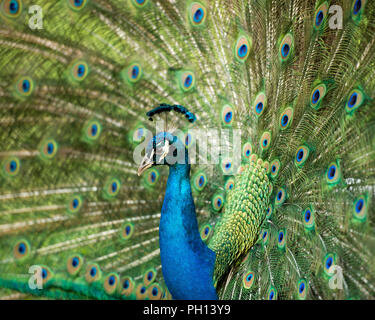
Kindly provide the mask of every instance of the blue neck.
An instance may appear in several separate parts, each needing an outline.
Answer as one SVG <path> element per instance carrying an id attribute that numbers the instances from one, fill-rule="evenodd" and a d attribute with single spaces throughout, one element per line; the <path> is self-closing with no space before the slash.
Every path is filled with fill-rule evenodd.
<path id="1" fill-rule="evenodd" d="M 201 239 L 198 227 L 196 216 L 195 207 L 192 195 L 189 176 L 190 168 L 190 164 L 177 164 L 170 167 L 170 171 L 162 210 L 159 230 L 162 270 L 166 284 L 174 299 L 195 299 L 199 300 L 208 299 L 217 299 L 216 291 L 213 285 L 213 273 L 216 256 L 214 252 L 209 249 Z"/>

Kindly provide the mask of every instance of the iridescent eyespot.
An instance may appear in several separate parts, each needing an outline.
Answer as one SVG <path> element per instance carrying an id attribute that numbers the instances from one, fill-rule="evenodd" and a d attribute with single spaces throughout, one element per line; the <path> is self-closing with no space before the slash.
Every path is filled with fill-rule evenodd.
<path id="1" fill-rule="evenodd" d="M 271 287 L 268 289 L 267 295 L 267 299 L 270 300 L 277 300 L 277 291 L 273 286 L 269 286 Z"/>
<path id="2" fill-rule="evenodd" d="M 195 85 L 195 77 L 192 71 L 186 71 L 179 74 L 179 84 L 182 91 L 187 92 L 193 89 Z"/>
<path id="3" fill-rule="evenodd" d="M 143 280 L 145 286 L 149 286 L 156 278 L 157 274 L 156 270 L 152 268 L 147 270 L 144 275 Z"/>
<path id="4" fill-rule="evenodd" d="M 67 209 L 68 213 L 77 213 L 81 208 L 83 204 L 83 200 L 82 200 L 81 196 L 77 195 L 74 195 L 68 200 L 67 205 Z"/>
<path id="5" fill-rule="evenodd" d="M 241 35 L 237 40 L 235 47 L 235 56 L 238 61 L 243 62 L 247 59 L 250 53 L 252 44 L 251 40 L 252 39 L 245 35 Z"/>
<path id="6" fill-rule="evenodd" d="M 290 58 L 294 43 L 293 37 L 291 34 L 287 34 L 283 39 L 281 42 L 279 49 L 279 54 L 280 58 L 282 61 L 286 61 Z"/>
<path id="7" fill-rule="evenodd" d="M 221 194 L 217 194 L 212 197 L 211 205 L 212 203 L 212 205 L 213 210 L 218 212 L 219 211 L 223 208 L 224 204 L 224 198 Z"/>
<path id="8" fill-rule="evenodd" d="M 269 234 L 268 230 L 263 229 L 260 234 L 261 240 L 263 244 L 263 245 L 267 245 L 269 240 Z"/>
<path id="9" fill-rule="evenodd" d="M 354 0 L 352 8 L 353 18 L 356 19 L 360 16 L 366 4 L 367 0 Z"/>
<path id="10" fill-rule="evenodd" d="M 207 183 L 207 178 L 205 173 L 204 172 L 200 172 L 195 175 L 193 179 L 193 186 L 196 191 L 202 191 L 206 185 Z"/>
<path id="11" fill-rule="evenodd" d="M 315 216 L 314 211 L 312 207 L 307 207 L 306 209 L 302 211 L 302 217 L 305 230 L 309 231 L 314 229 L 315 227 Z"/>
<path id="12" fill-rule="evenodd" d="M 229 105 L 225 105 L 222 110 L 222 120 L 223 124 L 228 126 L 232 124 L 233 120 L 233 114 L 234 116 L 233 108 Z"/>
<path id="13" fill-rule="evenodd" d="M 246 157 L 244 158 L 249 159 L 252 153 L 253 148 L 252 147 L 251 143 L 247 142 L 248 143 L 245 143 L 242 149 L 242 153 L 243 157 Z"/>
<path id="14" fill-rule="evenodd" d="M 270 219 L 272 216 L 273 212 L 274 208 L 273 210 L 273 206 L 274 205 L 270 204 L 267 209 L 266 211 L 266 215 L 267 219 Z"/>
<path id="15" fill-rule="evenodd" d="M 121 183 L 119 179 L 115 178 L 111 178 L 107 180 L 107 181 L 104 188 L 104 193 L 107 199 L 108 198 L 112 198 L 117 196 L 120 191 L 121 187 Z"/>
<path id="16" fill-rule="evenodd" d="M 364 95 L 362 91 L 358 89 L 355 89 L 349 94 L 348 99 L 346 105 L 346 109 L 347 113 L 352 113 L 360 107 L 364 102 Z"/>
<path id="17" fill-rule="evenodd" d="M 89 68 L 87 63 L 83 61 L 78 61 L 80 62 L 75 62 L 72 67 L 72 75 L 74 80 L 79 81 L 83 81 L 87 76 L 89 72 Z"/>
<path id="18" fill-rule="evenodd" d="M 192 3 L 189 9 L 189 15 L 190 21 L 194 27 L 195 26 L 202 25 L 204 22 L 206 18 L 206 11 L 205 7 L 202 4 L 195 2 L 193 3 Z"/>
<path id="19" fill-rule="evenodd" d="M 207 240 L 210 236 L 212 232 L 212 228 L 210 224 L 206 224 L 201 227 L 201 231 L 200 232 L 201 238 L 203 241 Z"/>
<path id="20" fill-rule="evenodd" d="M 83 259 L 81 255 L 75 254 L 77 255 L 73 255 L 67 259 L 67 271 L 70 273 L 68 274 L 74 275 L 78 274 L 78 273 L 81 269 L 83 265 Z"/>
<path id="21" fill-rule="evenodd" d="M 184 140 L 183 140 L 187 149 L 193 145 L 195 141 L 194 136 L 189 132 L 184 135 Z"/>
<path id="22" fill-rule="evenodd" d="M 152 168 L 148 170 L 147 169 L 147 174 L 145 175 L 145 179 L 147 186 L 151 187 L 155 186 L 158 181 L 160 174 L 159 176 L 159 172 L 156 168 Z"/>
<path id="23" fill-rule="evenodd" d="M 287 108 L 286 108 L 282 114 L 281 114 L 279 122 L 280 128 L 282 130 L 286 129 L 291 125 L 293 118 L 293 109 L 289 107 Z"/>
<path id="24" fill-rule="evenodd" d="M 286 234 L 285 230 L 280 230 L 278 234 L 278 238 L 277 245 L 279 249 L 284 249 L 286 244 Z"/>
<path id="25" fill-rule="evenodd" d="M 339 161 L 338 161 L 331 163 L 328 167 L 328 168 L 326 172 L 326 180 L 330 185 L 334 185 L 338 184 L 341 180 L 341 171 L 339 163 Z"/>
<path id="26" fill-rule="evenodd" d="M 23 5 L 21 0 L 4 0 L 2 4 L 2 10 L 1 10 L 7 17 L 14 18 L 18 17 L 21 13 L 22 11 L 22 7 Z"/>
<path id="27" fill-rule="evenodd" d="M 31 77 L 22 77 L 18 79 L 16 83 L 16 92 L 17 92 L 16 96 L 20 98 L 24 98 L 29 96 L 33 93 L 34 89 L 34 82 Z"/>
<path id="28" fill-rule="evenodd" d="M 161 299 L 163 295 L 163 291 L 161 287 L 156 283 L 154 283 L 147 289 L 148 293 L 148 298 L 151 300 L 159 300 Z"/>
<path id="29" fill-rule="evenodd" d="M 102 126 L 101 125 L 98 121 L 94 120 L 92 120 L 87 123 L 84 128 L 84 140 L 88 142 L 92 142 L 97 140 L 100 136 L 102 130 Z"/>
<path id="30" fill-rule="evenodd" d="M 69 5 L 71 9 L 78 11 L 85 7 L 88 1 L 86 0 L 68 0 Z"/>
<path id="31" fill-rule="evenodd" d="M 105 290 L 107 294 L 112 295 L 116 290 L 119 283 L 119 276 L 115 273 L 110 273 L 105 277 L 103 285 Z"/>
<path id="32" fill-rule="evenodd" d="M 139 143 L 143 141 L 145 139 L 146 135 L 146 130 L 144 126 L 142 125 L 138 125 L 132 132 L 132 142 Z"/>
<path id="33" fill-rule="evenodd" d="M 297 284 L 297 296 L 299 300 L 305 300 L 307 295 L 308 288 L 308 284 L 305 279 L 300 279 Z"/>
<path id="34" fill-rule="evenodd" d="M 287 198 L 287 193 L 285 189 L 283 188 L 279 188 L 276 194 L 275 201 L 275 207 L 280 207 L 284 203 Z"/>
<path id="35" fill-rule="evenodd" d="M 141 8 L 146 6 L 148 2 L 148 0 L 132 0 L 133 5 L 138 8 Z"/>
<path id="36" fill-rule="evenodd" d="M 224 187 L 227 192 L 234 189 L 234 180 L 233 178 L 229 178 L 226 182 Z"/>
<path id="37" fill-rule="evenodd" d="M 121 230 L 121 237 L 125 240 L 130 239 L 134 232 L 134 225 L 130 222 L 126 222 L 122 225 Z"/>
<path id="38" fill-rule="evenodd" d="M 324 269 L 325 274 L 330 277 L 334 275 L 335 273 L 336 257 L 337 256 L 331 253 L 328 253 L 325 257 L 323 261 Z"/>
<path id="39" fill-rule="evenodd" d="M 322 100 L 325 96 L 327 92 L 327 89 L 325 84 L 320 84 L 313 89 L 312 92 L 310 99 L 310 103 L 311 107 L 317 110 L 320 108 Z"/>
<path id="40" fill-rule="evenodd" d="M 264 132 L 261 137 L 260 140 L 260 148 L 265 151 L 266 150 L 268 150 L 271 144 L 271 133 L 269 132 Z"/>
<path id="41" fill-rule="evenodd" d="M 143 285 L 145 284 L 139 284 L 136 288 L 136 299 L 139 300 L 144 300 L 146 298 L 147 294 L 147 290 L 146 286 Z"/>
<path id="42" fill-rule="evenodd" d="M 51 139 L 46 139 L 42 141 L 39 148 L 40 155 L 42 159 L 52 159 L 56 154 L 58 150 L 58 146 L 55 140 Z"/>
<path id="43" fill-rule="evenodd" d="M 12 177 L 16 176 L 19 172 L 21 164 L 20 165 L 20 160 L 16 157 L 9 157 L 4 160 L 2 164 L 2 170 L 5 177 Z"/>
<path id="44" fill-rule="evenodd" d="M 254 111 L 256 116 L 259 117 L 262 115 L 265 109 L 266 105 L 266 97 L 264 93 L 262 92 L 258 94 L 253 104 Z"/>
<path id="45" fill-rule="evenodd" d="M 127 296 L 125 297 L 129 297 L 131 294 L 134 288 L 134 282 L 132 278 L 130 277 L 126 277 L 121 280 L 122 285 L 122 289 L 121 294 Z"/>
<path id="46" fill-rule="evenodd" d="M 364 222 L 365 222 L 367 218 L 368 208 L 368 196 L 366 195 L 364 195 L 359 197 L 354 201 L 353 206 L 353 216 L 355 220 L 355 221 Z"/>
<path id="47" fill-rule="evenodd" d="M 128 82 L 132 84 L 136 83 L 137 82 L 141 79 L 143 72 L 141 65 L 138 63 L 133 63 L 129 65 L 126 70 L 126 77 Z"/>
<path id="48" fill-rule="evenodd" d="M 229 175 L 233 174 L 233 165 L 231 160 L 226 158 L 222 159 L 221 160 L 221 169 L 224 175 Z"/>
<path id="49" fill-rule="evenodd" d="M 303 167 L 309 156 L 310 150 L 307 146 L 302 146 L 297 149 L 295 157 L 295 162 L 294 160 L 295 165 L 299 168 Z"/>
<path id="50" fill-rule="evenodd" d="M 328 10 L 328 6 L 327 2 L 324 2 L 315 12 L 314 28 L 317 29 L 319 29 L 325 24 L 323 23 L 326 17 Z"/>
<path id="51" fill-rule="evenodd" d="M 278 176 L 281 165 L 280 161 L 277 159 L 276 159 L 272 161 L 271 165 L 270 174 L 272 179 L 276 179 Z"/>
<path id="52" fill-rule="evenodd" d="M 250 289 L 253 285 L 255 280 L 255 276 L 253 272 L 252 271 L 248 271 L 250 272 L 245 273 L 243 277 L 243 287 L 246 289 Z"/>
<path id="53" fill-rule="evenodd" d="M 21 240 L 20 240 L 14 245 L 13 250 L 13 254 L 16 259 L 22 259 L 28 257 L 30 253 L 30 245 L 28 241 L 23 239 Z"/>
<path id="54" fill-rule="evenodd" d="M 100 279 L 101 277 L 101 271 L 99 267 L 96 263 L 92 263 L 94 264 L 88 264 L 86 268 L 85 278 L 87 282 L 91 283 Z"/>
<path id="55" fill-rule="evenodd" d="M 41 271 L 42 283 L 44 284 L 49 281 L 52 277 L 53 274 L 52 273 L 51 269 L 45 266 L 39 266 L 41 267 Z"/>

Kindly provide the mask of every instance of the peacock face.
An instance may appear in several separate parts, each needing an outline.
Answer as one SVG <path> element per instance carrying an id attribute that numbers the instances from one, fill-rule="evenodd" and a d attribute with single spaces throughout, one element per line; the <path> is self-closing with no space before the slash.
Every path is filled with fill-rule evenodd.
<path id="1" fill-rule="evenodd" d="M 175 163 L 179 163 L 186 164 L 185 147 L 179 139 L 175 136 L 170 133 L 166 132 L 162 132 L 151 138 L 146 148 L 146 153 L 138 169 L 138 175 L 141 175 L 144 171 L 153 166 L 158 165 L 174 165 Z"/>

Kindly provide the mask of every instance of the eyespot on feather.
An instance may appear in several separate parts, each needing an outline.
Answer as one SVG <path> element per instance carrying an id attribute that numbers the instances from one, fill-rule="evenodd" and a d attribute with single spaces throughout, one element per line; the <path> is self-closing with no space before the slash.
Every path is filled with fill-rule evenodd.
<path id="1" fill-rule="evenodd" d="M 304 279 L 300 279 L 297 284 L 297 293 L 296 295 L 299 300 L 305 300 L 307 295 L 308 288 L 308 284 L 306 280 Z"/>
<path id="2" fill-rule="evenodd" d="M 146 6 L 148 4 L 149 0 L 131 0 L 133 5 L 137 8 L 142 8 Z"/>
<path id="3" fill-rule="evenodd" d="M 253 285 L 255 280 L 255 276 L 254 272 L 250 271 L 248 271 L 248 272 L 244 274 L 243 279 L 243 287 L 246 289 L 251 289 Z"/>
<path id="4" fill-rule="evenodd" d="M 199 192 L 203 190 L 207 183 L 207 179 L 206 175 L 203 171 L 196 173 L 193 179 L 193 184 L 192 184 L 195 190 Z"/>
<path id="5" fill-rule="evenodd" d="M 287 129 L 291 125 L 293 118 L 293 110 L 291 107 L 287 107 L 289 108 L 286 108 L 282 114 L 281 114 L 279 122 L 280 129 L 283 130 Z"/>
<path id="6" fill-rule="evenodd" d="M 82 256 L 78 254 L 73 254 L 75 255 L 70 256 L 67 261 L 67 270 L 70 275 L 77 275 L 82 268 L 83 264 L 83 258 Z"/>
<path id="7" fill-rule="evenodd" d="M 225 183 L 224 189 L 225 187 L 226 192 L 228 192 L 234 189 L 235 183 L 234 179 L 233 178 L 229 178 Z"/>
<path id="8" fill-rule="evenodd" d="M 72 64 L 71 71 L 72 78 L 76 81 L 80 82 L 82 81 L 88 76 L 89 72 L 89 68 L 88 64 L 84 61 L 78 61 Z"/>
<path id="9" fill-rule="evenodd" d="M 211 204 L 214 211 L 218 212 L 223 208 L 224 204 L 224 199 L 223 195 L 219 194 L 215 194 L 212 198 Z"/>
<path id="10" fill-rule="evenodd" d="M 200 233 L 201 237 L 202 240 L 205 241 L 209 238 L 212 232 L 212 228 L 210 224 L 206 224 L 202 226 L 201 229 Z"/>
<path id="11" fill-rule="evenodd" d="M 193 72 L 191 71 L 180 72 L 178 77 L 180 89 L 184 92 L 188 92 L 192 90 L 195 86 L 195 76 Z"/>
<path id="12" fill-rule="evenodd" d="M 253 104 L 253 109 L 256 116 L 259 117 L 262 115 L 266 107 L 266 97 L 264 93 L 262 92 L 258 94 Z"/>
<path id="13" fill-rule="evenodd" d="M 143 285 L 145 284 L 139 284 L 138 286 L 137 284 L 136 291 L 136 299 L 139 300 L 144 300 L 148 295 L 146 286 Z"/>
<path id="14" fill-rule="evenodd" d="M 359 89 L 354 89 L 349 95 L 346 104 L 346 108 L 345 108 L 347 113 L 352 114 L 360 107 L 363 105 L 365 98 L 363 92 Z"/>
<path id="15" fill-rule="evenodd" d="M 4 0 L 1 5 L 1 11 L 6 17 L 11 18 L 15 18 L 19 17 L 22 11 L 23 7 L 23 2 L 20 0 Z"/>
<path id="16" fill-rule="evenodd" d="M 280 230 L 278 234 L 277 243 L 278 249 L 283 250 L 285 249 L 286 243 L 286 233 L 285 229 L 281 229 L 283 230 Z"/>
<path id="17" fill-rule="evenodd" d="M 70 8 L 75 11 L 79 11 L 85 7 L 88 1 L 89 0 L 67 0 Z"/>
<path id="18" fill-rule="evenodd" d="M 91 263 L 93 264 L 88 264 L 86 268 L 85 278 L 88 283 L 91 283 L 97 281 L 101 278 L 101 271 L 99 267 L 96 263 Z"/>
<path id="19" fill-rule="evenodd" d="M 13 248 L 13 254 L 16 259 L 19 260 L 27 258 L 30 254 L 30 245 L 28 241 L 24 239 L 20 239 L 22 240 L 17 241 Z"/>
<path id="20" fill-rule="evenodd" d="M 308 158 L 310 153 L 310 149 L 305 144 L 297 149 L 294 162 L 296 166 L 296 167 L 301 168 L 303 167 Z"/>
<path id="21" fill-rule="evenodd" d="M 275 199 L 275 206 L 276 208 L 282 206 L 287 198 L 287 194 L 286 190 L 282 187 L 280 188 L 279 188 L 276 194 Z"/>
<path id="22" fill-rule="evenodd" d="M 146 287 L 147 287 L 156 280 L 157 273 L 156 269 L 152 268 L 146 271 L 144 276 L 143 278 L 143 282 Z"/>
<path id="23" fill-rule="evenodd" d="M 122 239 L 126 240 L 130 238 L 131 238 L 132 234 L 133 236 L 134 230 L 134 225 L 130 222 L 126 222 L 122 225 L 121 230 L 121 235 Z"/>
<path id="24" fill-rule="evenodd" d="M 268 290 L 267 295 L 267 300 L 277 300 L 277 291 L 275 287 L 271 285 Z"/>
<path id="25" fill-rule="evenodd" d="M 341 170 L 340 166 L 339 161 L 335 161 L 337 162 L 332 162 L 328 167 L 327 171 L 326 172 L 326 180 L 329 185 L 334 186 L 332 185 L 337 185 L 341 180 Z"/>
<path id="26" fill-rule="evenodd" d="M 321 107 L 321 103 L 327 92 L 327 89 L 325 84 L 321 84 L 317 86 L 312 90 L 312 91 L 310 99 L 310 103 L 311 107 L 317 110 Z"/>
<path id="27" fill-rule="evenodd" d="M 328 277 L 332 277 L 335 273 L 336 259 L 336 255 L 331 253 L 327 253 L 323 261 L 323 266 L 324 272 Z"/>
<path id="28" fill-rule="evenodd" d="M 119 179 L 115 178 L 109 178 L 106 183 L 104 187 L 104 194 L 105 198 L 110 199 L 115 197 L 119 194 L 121 187 L 121 183 Z"/>
<path id="29" fill-rule="evenodd" d="M 302 218 L 305 230 L 308 231 L 314 230 L 315 226 L 315 215 L 313 207 L 310 206 L 308 207 L 302 211 Z"/>
<path id="30" fill-rule="evenodd" d="M 245 62 L 249 55 L 251 50 L 252 45 L 252 41 L 251 38 L 244 34 L 239 36 L 236 42 L 235 49 L 235 56 L 237 60 L 241 62 Z"/>
<path id="31" fill-rule="evenodd" d="M 266 131 L 266 132 L 263 133 L 260 139 L 260 148 L 264 151 L 268 150 L 271 144 L 271 133 Z"/>
<path id="32" fill-rule="evenodd" d="M 327 17 L 328 9 L 328 4 L 327 2 L 323 2 L 315 12 L 314 21 L 314 29 L 317 30 L 318 30 L 323 27 Z"/>
<path id="33" fill-rule="evenodd" d="M 131 277 L 125 276 L 121 281 L 121 286 L 122 284 L 121 290 L 121 294 L 127 297 L 129 297 L 132 293 L 134 289 L 134 285 L 135 285 L 134 281 Z"/>
<path id="34" fill-rule="evenodd" d="M 148 297 L 151 300 L 161 300 L 163 295 L 163 291 L 159 284 L 155 283 L 154 283 L 147 289 Z"/>
<path id="35" fill-rule="evenodd" d="M 286 34 L 280 44 L 279 49 L 279 54 L 280 60 L 284 62 L 288 60 L 291 57 L 293 49 L 294 43 L 293 37 L 292 34 L 288 33 L 289 34 Z"/>
<path id="36" fill-rule="evenodd" d="M 40 155 L 42 159 L 44 159 L 48 160 L 53 158 L 56 154 L 58 150 L 58 145 L 54 139 L 46 139 L 42 141 L 39 148 Z"/>
<path id="37" fill-rule="evenodd" d="M 227 126 L 231 126 L 233 121 L 234 116 L 234 112 L 232 106 L 229 105 L 225 105 L 222 110 L 222 120 L 223 124 Z"/>
<path id="38" fill-rule="evenodd" d="M 276 159 L 274 160 L 273 160 L 271 164 L 270 175 L 272 179 L 276 179 L 278 176 L 280 170 L 281 164 L 279 160 L 280 159 Z"/>
<path id="39" fill-rule="evenodd" d="M 117 290 L 119 283 L 119 278 L 118 274 L 114 273 L 110 273 L 104 278 L 103 285 L 104 289 L 106 293 L 110 295 L 114 294 Z"/>
<path id="40" fill-rule="evenodd" d="M 207 14 L 206 8 L 200 3 L 198 2 L 194 2 L 190 5 L 189 10 L 189 20 L 192 26 L 200 26 L 204 24 Z"/>
<path id="41" fill-rule="evenodd" d="M 11 156 L 2 161 L 2 171 L 5 178 L 10 178 L 14 177 L 19 173 L 21 165 L 20 160 L 16 157 Z"/>
<path id="42" fill-rule="evenodd" d="M 356 222 L 364 223 L 367 219 L 368 209 L 368 195 L 366 194 L 367 195 L 362 195 L 355 199 L 355 201 L 353 203 L 353 217 Z"/>
<path id="43" fill-rule="evenodd" d="M 352 16 L 353 20 L 357 20 L 356 21 L 360 20 L 362 15 L 364 11 L 365 6 L 367 2 L 367 0 L 354 0 L 352 6 Z"/>
<path id="44" fill-rule="evenodd" d="M 78 195 L 73 195 L 68 201 L 67 205 L 67 209 L 68 213 L 72 213 L 71 214 L 79 212 L 82 206 L 83 202 L 83 201 L 82 197 Z"/>

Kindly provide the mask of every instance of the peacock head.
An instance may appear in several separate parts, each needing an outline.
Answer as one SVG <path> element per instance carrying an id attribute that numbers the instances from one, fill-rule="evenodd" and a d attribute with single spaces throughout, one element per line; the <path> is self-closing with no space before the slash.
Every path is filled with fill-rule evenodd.
<path id="1" fill-rule="evenodd" d="M 180 164 L 188 164 L 188 156 L 187 151 L 184 144 L 177 137 L 172 134 L 168 132 L 161 132 L 151 138 L 147 145 L 145 155 L 138 169 L 138 175 L 140 175 L 146 170 L 151 167 L 159 165 L 165 165 L 172 166 Z"/>
<path id="2" fill-rule="evenodd" d="M 187 151 L 184 144 L 174 135 L 166 130 L 154 136 L 148 143 L 146 149 L 146 153 L 138 169 L 138 175 L 141 175 L 144 171 L 153 166 L 160 165 L 176 166 L 177 165 L 187 165 L 189 159 Z M 196 116 L 181 105 L 174 105 L 162 104 L 146 113 L 150 121 L 153 121 L 153 116 L 162 114 L 166 116 L 171 111 L 184 115 L 187 120 L 191 123 L 195 123 Z"/>

